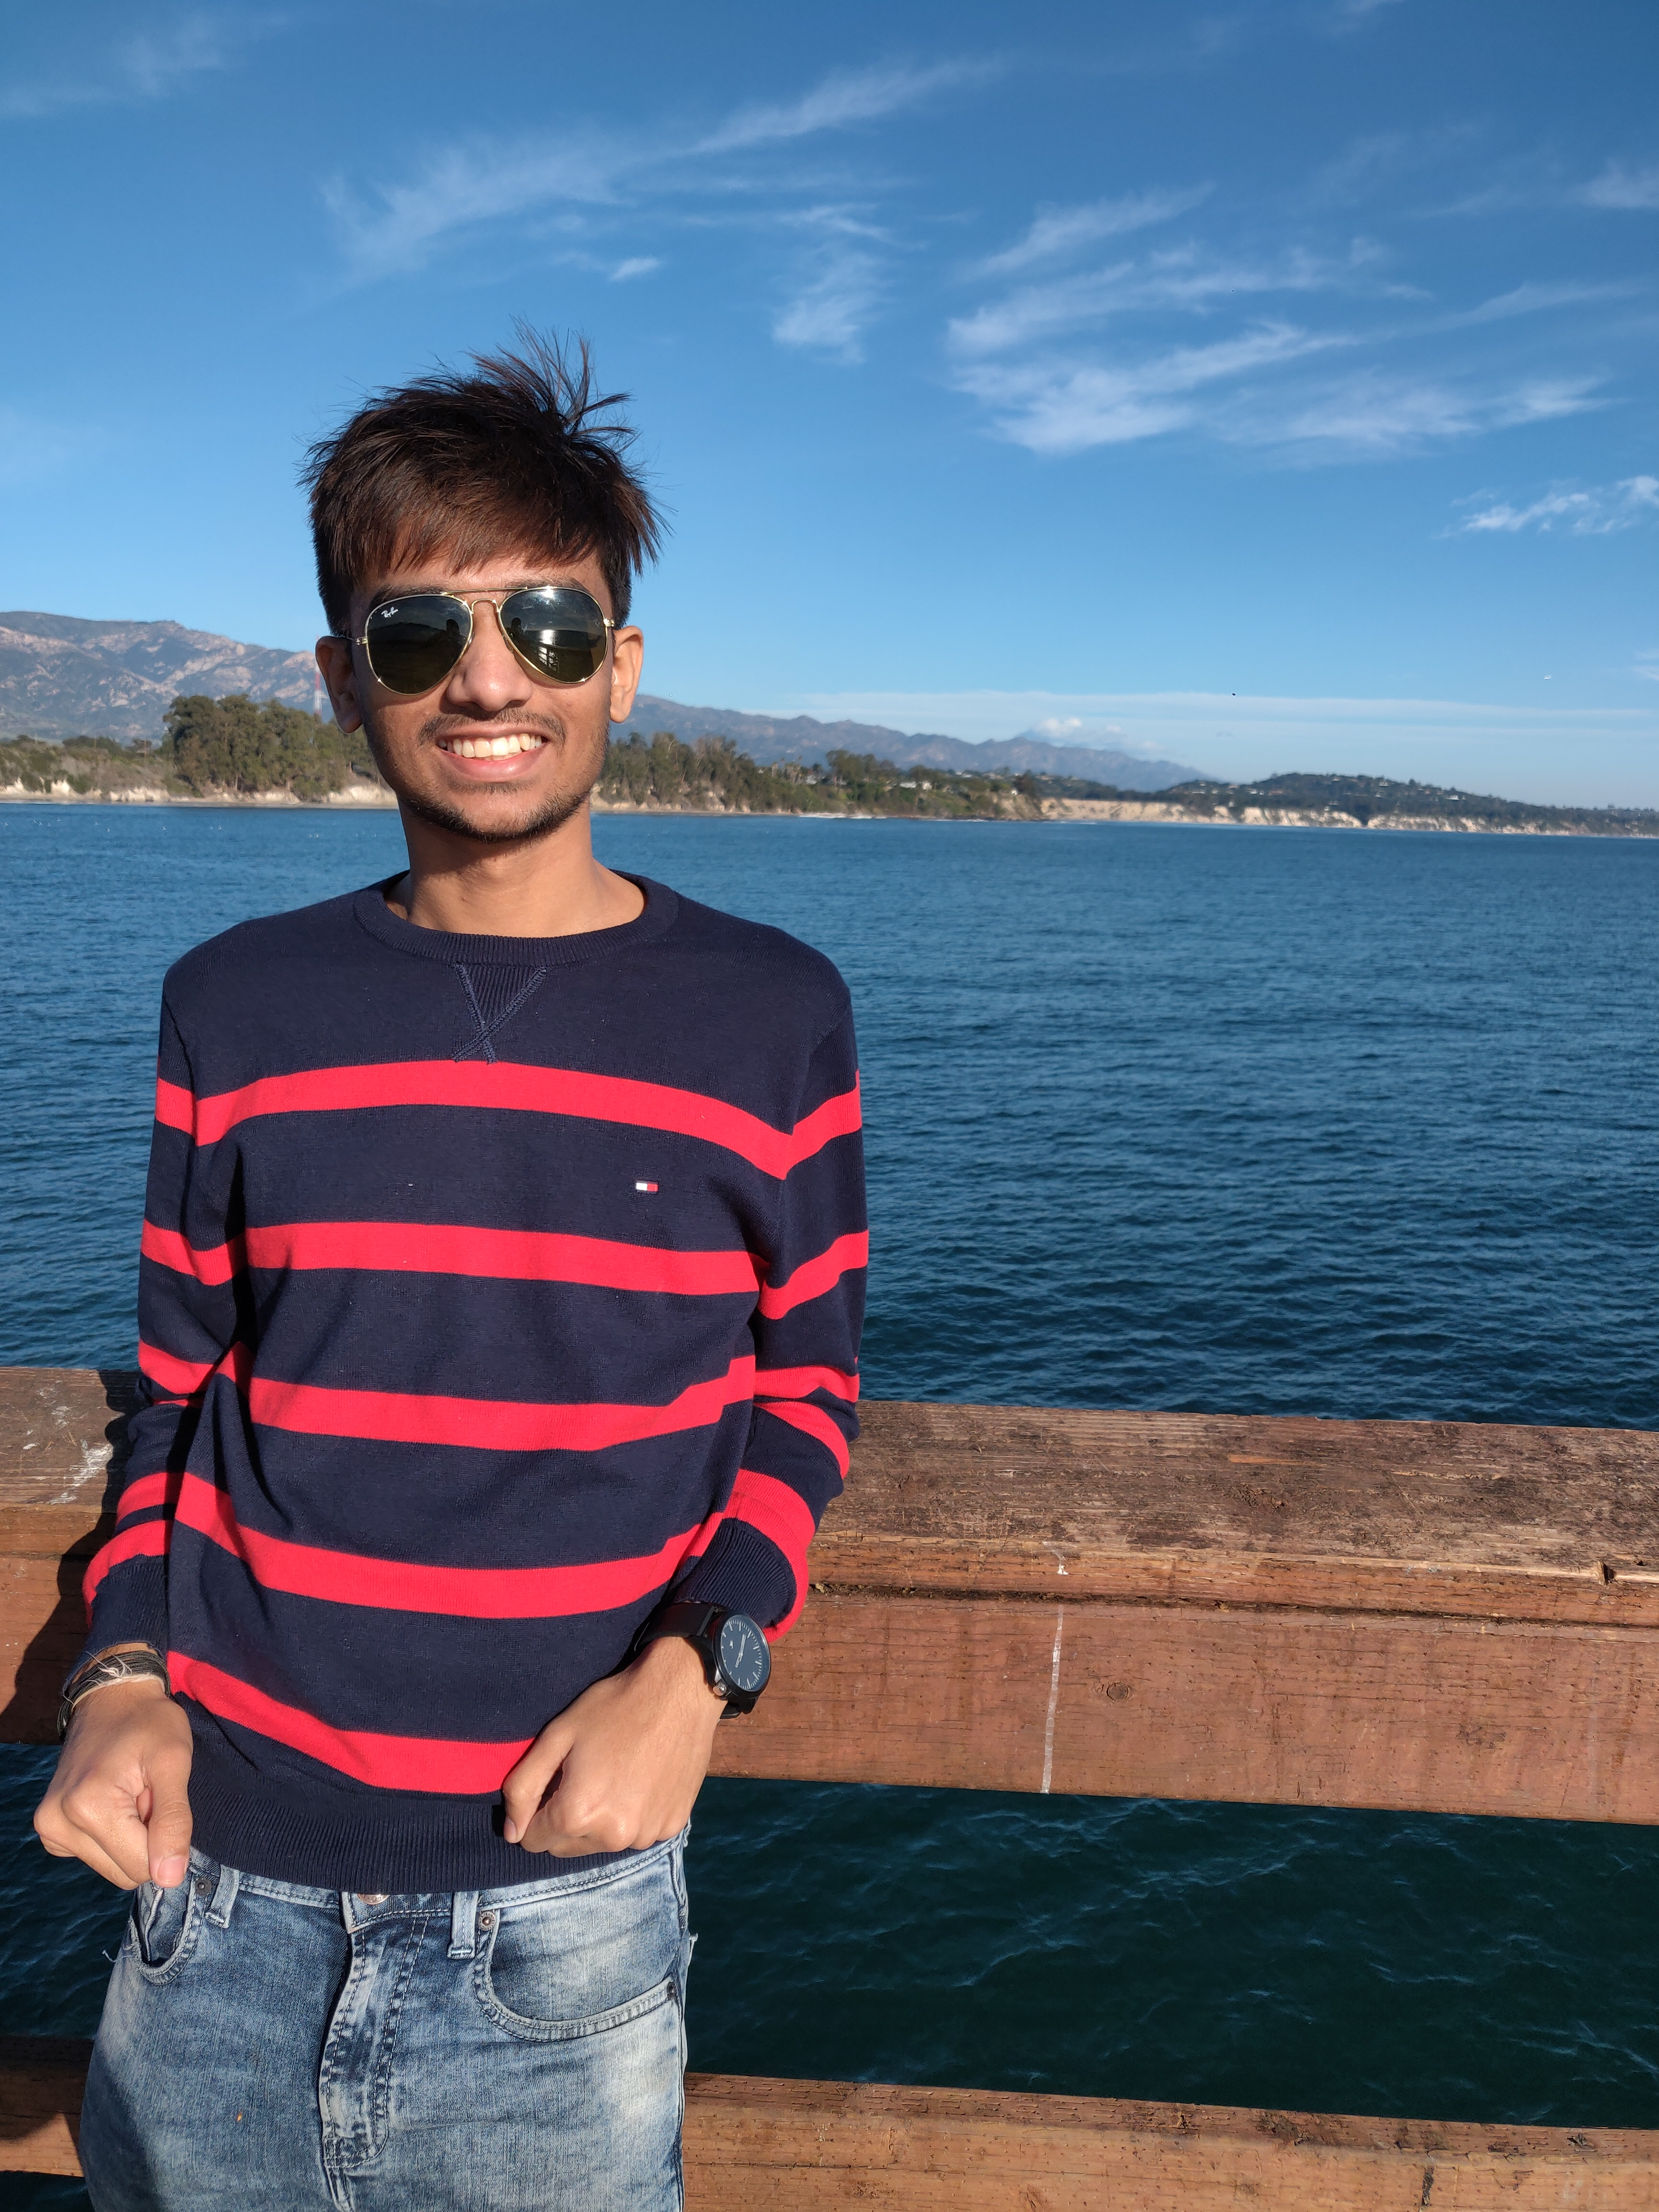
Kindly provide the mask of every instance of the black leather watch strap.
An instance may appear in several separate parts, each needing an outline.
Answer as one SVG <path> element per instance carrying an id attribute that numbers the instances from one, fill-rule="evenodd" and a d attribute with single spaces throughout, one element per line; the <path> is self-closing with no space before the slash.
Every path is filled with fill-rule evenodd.
<path id="1" fill-rule="evenodd" d="M 702 1656 L 711 1691 L 719 1687 L 718 1655 L 710 1632 L 720 1617 L 722 1609 L 713 1603 L 676 1601 L 663 1607 L 643 1622 L 629 1650 L 629 1662 L 637 1657 L 652 1642 L 676 1637 L 690 1642 Z"/>
<path id="2" fill-rule="evenodd" d="M 697 1644 L 708 1637 L 725 1609 L 712 1602 L 676 1601 L 664 1607 L 648 1619 L 636 1636 L 633 1650 L 635 1656 L 650 1642 L 666 1637 L 681 1637 Z"/>

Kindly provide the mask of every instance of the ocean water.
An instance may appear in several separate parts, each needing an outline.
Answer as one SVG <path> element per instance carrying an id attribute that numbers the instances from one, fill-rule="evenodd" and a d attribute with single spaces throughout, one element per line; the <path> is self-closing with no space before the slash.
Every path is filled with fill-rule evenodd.
<path id="1" fill-rule="evenodd" d="M 608 817 L 597 826 L 603 858 L 811 939 L 842 966 L 858 1006 L 868 1118 L 873 1250 L 865 1389 L 878 1397 L 1650 1426 L 1659 1425 L 1659 1339 L 1650 1257 L 1659 1179 L 1659 842 L 1160 827 Z M 696 2067 L 1503 2121 L 1659 2127 L 1659 1832 L 1559 1824 L 720 1782 L 701 1801 L 690 1863 L 700 1944 L 690 1999 Z M 389 874 L 402 860 L 396 821 L 382 815 L 0 806 L 7 944 L 0 1088 L 6 1144 L 0 1363 L 128 1364 L 158 987 L 167 962 L 216 928 Z M 0 1751 L 0 1828 L 11 1908 L 0 1923 L 0 1998 L 15 2032 L 90 2033 L 124 1907 L 91 1875 L 43 1860 L 27 1826 L 50 1756 Z M 19 2204 L 82 2202 L 67 2185 L 26 2182 Z"/>

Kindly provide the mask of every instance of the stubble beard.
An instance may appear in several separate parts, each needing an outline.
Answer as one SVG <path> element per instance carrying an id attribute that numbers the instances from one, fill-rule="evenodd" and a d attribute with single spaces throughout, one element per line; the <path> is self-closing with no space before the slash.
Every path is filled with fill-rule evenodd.
<path id="1" fill-rule="evenodd" d="M 485 845 L 500 845 L 533 841 L 551 835 L 586 805 L 604 767 L 604 747 L 590 779 L 546 795 L 516 818 L 481 823 L 453 801 L 413 788 L 406 777 L 388 772 L 392 764 L 373 727 L 367 732 L 380 772 L 403 806 L 423 821 L 447 833 Z M 420 752 L 436 749 L 441 735 L 487 733 L 489 725 L 434 716 L 418 734 Z M 508 718 L 517 726 L 529 725 L 545 732 L 550 746 L 557 744 L 565 760 L 569 757 L 569 733 L 562 721 L 551 717 L 519 714 Z"/>

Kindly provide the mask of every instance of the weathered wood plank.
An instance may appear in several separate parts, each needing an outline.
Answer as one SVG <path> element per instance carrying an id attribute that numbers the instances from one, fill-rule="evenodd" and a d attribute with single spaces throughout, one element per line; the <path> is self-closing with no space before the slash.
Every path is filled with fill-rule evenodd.
<path id="1" fill-rule="evenodd" d="M 849 2204 L 935 2212 L 1235 2212 L 1245 2203 L 1293 2212 L 1513 2212 L 1571 2207 L 1593 2212 L 1650 2212 L 1659 2197 L 1659 2136 L 1628 2131 L 1498 2128 L 872 2085 L 694 2076 L 689 2081 L 685 2138 L 688 2212 L 707 2212 L 744 2198 L 778 2212 L 819 2212 Z"/>
<path id="2" fill-rule="evenodd" d="M 0 2171 L 66 2175 L 81 2172 L 77 2150 L 81 2103 L 92 2044 L 81 2039 L 0 2036 Z"/>
<path id="3" fill-rule="evenodd" d="M 830 1584 L 1009 1594 L 1052 1588 L 1053 1595 L 1480 1615 L 1659 1626 L 1659 1437 L 1644 1432 L 873 1402 L 868 1405 L 847 1495 L 829 1515 L 814 1557 L 814 1577 Z"/>
<path id="4" fill-rule="evenodd" d="M 1659 1813 L 1659 1438 L 1640 1433 L 878 1404 L 869 1406 L 847 1497 L 830 1510 L 812 1556 L 816 1596 L 778 1654 L 776 1682 L 754 1717 L 720 1732 L 716 1771 L 768 1776 L 1649 1821 Z M 64 1370 L 0 1370 L 0 1688 L 9 1683 L 0 1735 L 47 1741 L 59 1681 L 82 1638 L 78 1579 L 98 1525 L 128 1379 Z"/>
<path id="5" fill-rule="evenodd" d="M 1235 2212 L 1240 2202 L 1261 2202 L 1286 2212 L 1399 2212 L 1431 2203 L 1437 2212 L 1538 2212 L 1565 2206 L 1607 2212 L 1647 2212 L 1659 2197 L 1659 2136 L 1631 2131 L 1513 2129 L 978 2092 L 692 2075 L 688 2080 L 685 2130 L 688 2212 L 715 2212 L 738 2197 L 778 2212 L 823 2212 L 853 2203 L 930 2212 L 1089 2212 L 1114 2205 L 1137 2212 Z M 0 2171 L 75 2175 L 80 2104 L 90 2045 L 66 2039 L 0 2038 Z"/>
<path id="6" fill-rule="evenodd" d="M 1281 1610 L 939 1599 L 828 1592 L 818 1596 L 775 1656 L 775 1681 L 754 1716 L 721 1729 L 714 1771 L 726 1774 L 999 1790 L 1210 1799 L 1640 1822 L 1659 1821 L 1659 1632 L 1550 1624 Z"/>

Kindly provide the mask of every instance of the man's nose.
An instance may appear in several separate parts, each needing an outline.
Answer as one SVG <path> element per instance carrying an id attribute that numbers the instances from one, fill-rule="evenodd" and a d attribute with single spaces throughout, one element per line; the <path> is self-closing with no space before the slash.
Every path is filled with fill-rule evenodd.
<path id="1" fill-rule="evenodd" d="M 491 600 L 481 599 L 473 605 L 471 634 L 467 647 L 445 685 L 444 705 L 450 710 L 497 714 L 524 703 L 532 688 L 528 673 L 507 643 L 497 608 Z"/>

